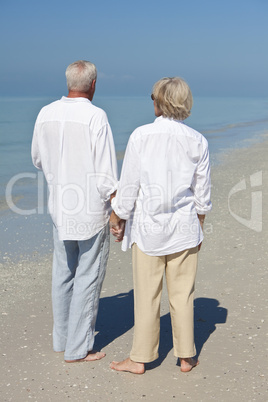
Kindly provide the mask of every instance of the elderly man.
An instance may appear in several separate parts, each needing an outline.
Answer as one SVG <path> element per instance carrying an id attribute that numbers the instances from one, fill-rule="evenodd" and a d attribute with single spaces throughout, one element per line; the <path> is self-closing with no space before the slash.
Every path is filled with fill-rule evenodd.
<path id="1" fill-rule="evenodd" d="M 190 115 L 192 104 L 192 94 L 186 82 L 178 77 L 160 79 L 154 86 L 152 96 L 156 118 L 154 123 L 137 128 L 130 137 L 125 156 L 119 185 L 116 196 L 112 201 L 113 212 L 110 219 L 111 230 L 120 242 L 125 220 L 127 220 L 123 249 L 132 246 L 133 267 L 135 324 L 133 344 L 130 357 L 121 362 L 112 362 L 110 367 L 118 371 L 127 371 L 138 374 L 144 373 L 146 363 L 157 359 L 158 353 L 160 326 L 160 303 L 164 272 L 166 277 L 169 299 L 175 357 L 180 357 L 181 371 L 187 372 L 197 365 L 198 361 L 194 359 L 196 352 L 194 341 L 193 312 L 193 302 L 195 281 L 197 266 L 197 257 L 203 238 L 202 228 L 206 213 L 211 209 L 210 194 L 210 171 L 208 145 L 206 140 L 201 134 L 184 124 L 184 120 Z"/>
<path id="2" fill-rule="evenodd" d="M 117 181 L 117 164 L 112 132 L 105 112 L 91 103 L 95 90 L 97 74 L 95 65 L 87 61 L 80 60 L 68 66 L 66 72 L 68 95 L 42 108 L 36 120 L 32 144 L 32 160 L 36 167 L 43 170 L 49 189 L 49 209 L 53 222 L 54 250 L 52 280 L 52 298 L 54 325 L 53 330 L 53 347 L 56 352 L 65 352 L 64 356 L 65 362 L 89 361 L 98 360 L 104 357 L 106 353 L 93 351 L 95 325 L 98 309 L 100 293 L 105 274 L 109 250 L 109 229 L 108 225 L 110 206 L 110 199 L 116 189 Z"/>

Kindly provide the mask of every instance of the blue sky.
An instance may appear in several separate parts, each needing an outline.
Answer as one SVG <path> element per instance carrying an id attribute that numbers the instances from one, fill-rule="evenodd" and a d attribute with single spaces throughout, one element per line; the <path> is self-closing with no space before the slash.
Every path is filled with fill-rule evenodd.
<path id="1" fill-rule="evenodd" d="M 0 73 L 0 95 L 48 95 L 59 96 L 66 94 L 65 71 L 68 64 L 79 59 L 90 60 L 96 64 L 98 70 L 97 95 L 145 95 L 150 93 L 153 83 L 164 76 L 181 76 L 189 83 L 194 95 L 239 96 L 268 96 L 268 31 L 267 27 L 268 7 L 268 0 L 187 0 L 144 1 L 100 0 L 96 1 L 86 0 L 48 0 L 44 1 L 32 0 L 0 0 L 0 33 L 1 37 L 0 50 L 1 54 Z"/>

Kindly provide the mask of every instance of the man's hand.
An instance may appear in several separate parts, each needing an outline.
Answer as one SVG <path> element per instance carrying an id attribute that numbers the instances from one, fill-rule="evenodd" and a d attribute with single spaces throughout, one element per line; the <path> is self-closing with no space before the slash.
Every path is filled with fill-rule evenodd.
<path id="1" fill-rule="evenodd" d="M 109 223 L 110 225 L 110 231 L 116 238 L 115 242 L 120 242 L 123 240 L 125 228 L 125 220 L 120 219 L 114 212 L 113 210 L 112 212 Z"/>

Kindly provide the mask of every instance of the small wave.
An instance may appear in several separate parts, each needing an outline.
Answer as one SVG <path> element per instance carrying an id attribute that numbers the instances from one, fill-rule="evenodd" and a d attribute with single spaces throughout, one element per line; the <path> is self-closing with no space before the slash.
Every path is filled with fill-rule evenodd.
<path id="1" fill-rule="evenodd" d="M 231 129 L 238 128 L 254 126 L 261 123 L 268 123 L 268 119 L 261 119 L 263 120 L 259 120 L 247 122 L 242 122 L 238 123 L 228 124 L 217 129 L 202 130 L 202 133 L 207 134 L 223 132 Z"/>
<path id="2" fill-rule="evenodd" d="M 15 205 L 25 196 L 21 195 L 17 195 L 19 196 L 13 196 L 12 199 L 8 199 L 5 197 L 0 198 L 0 211 L 5 211 L 9 209 L 9 203 L 12 201 L 12 204 L 16 204 Z"/>

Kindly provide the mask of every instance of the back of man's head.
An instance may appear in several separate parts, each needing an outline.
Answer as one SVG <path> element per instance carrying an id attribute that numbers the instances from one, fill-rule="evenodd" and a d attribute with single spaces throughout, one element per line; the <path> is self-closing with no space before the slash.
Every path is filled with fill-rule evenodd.
<path id="1" fill-rule="evenodd" d="M 89 90 L 93 81 L 97 79 L 97 73 L 96 66 L 92 63 L 88 61 L 80 60 L 73 63 L 68 66 L 65 73 L 67 81 L 67 86 L 69 91 L 77 91 L 87 93 Z"/>

